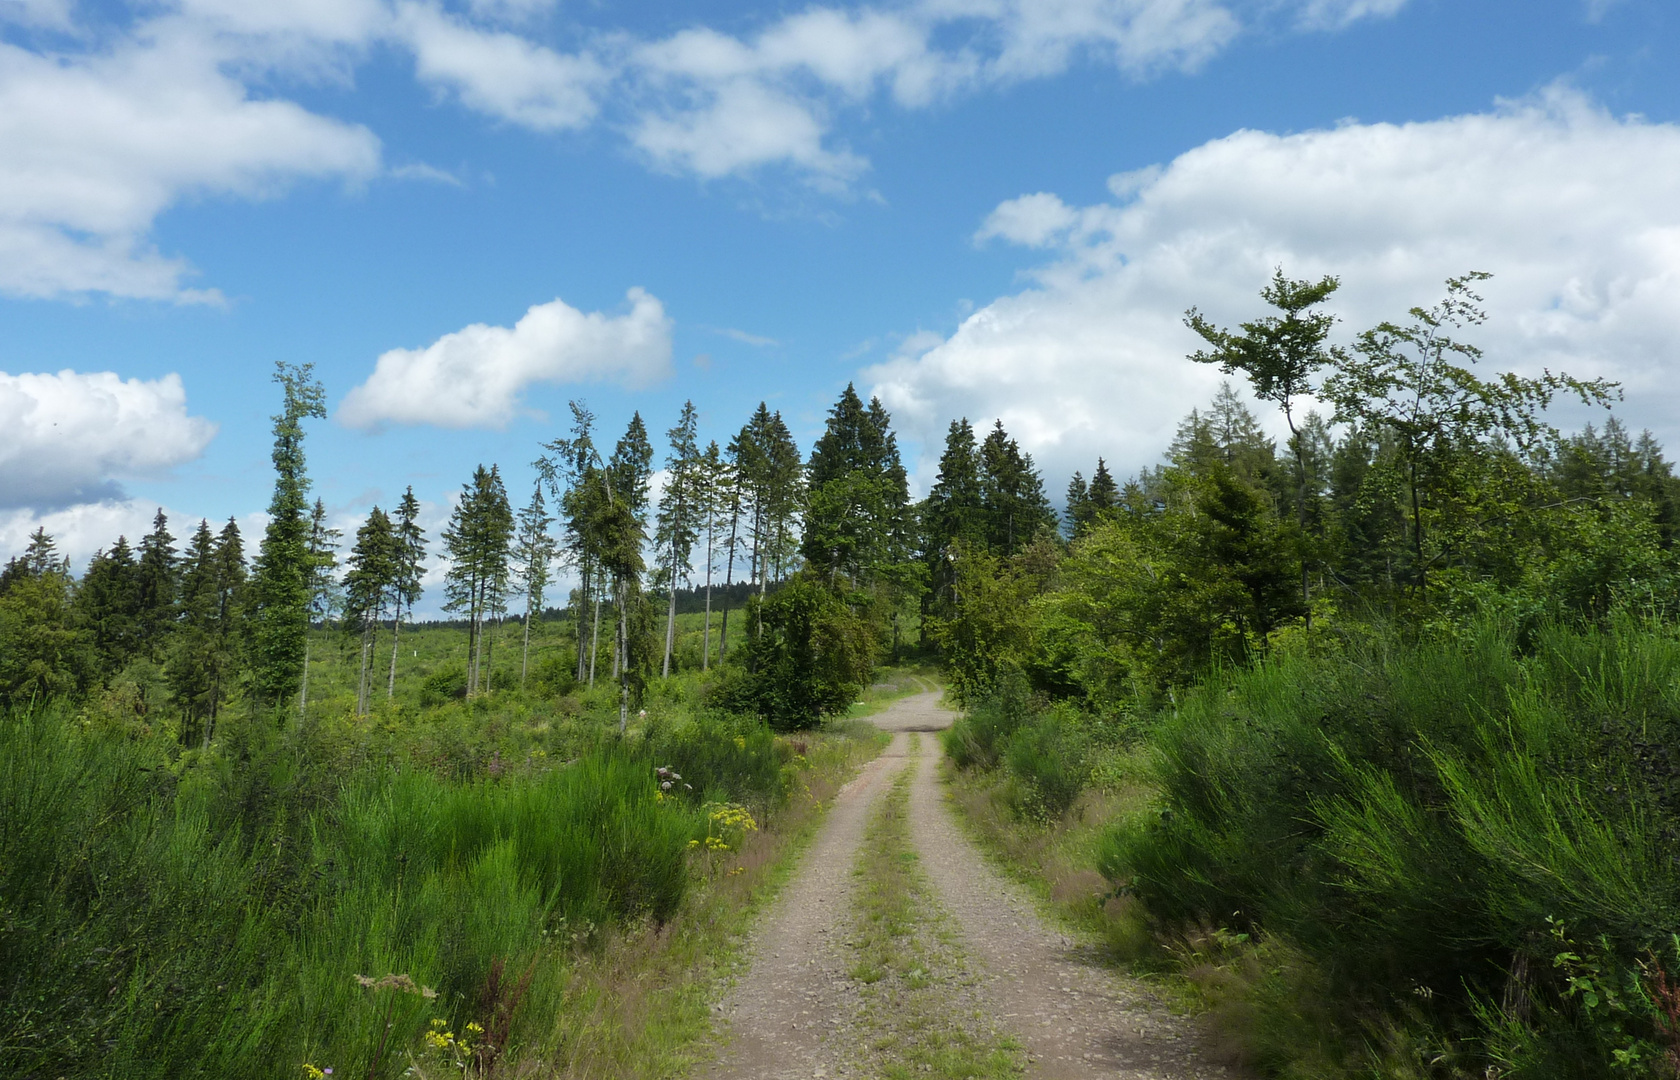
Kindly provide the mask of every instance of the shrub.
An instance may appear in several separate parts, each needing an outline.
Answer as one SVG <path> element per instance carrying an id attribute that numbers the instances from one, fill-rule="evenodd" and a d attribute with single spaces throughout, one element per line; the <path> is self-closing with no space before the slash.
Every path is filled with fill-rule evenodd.
<path id="1" fill-rule="evenodd" d="M 1012 735 L 1032 717 L 1032 706 L 1026 681 L 1017 675 L 1000 680 L 995 690 L 977 702 L 941 736 L 945 752 L 960 769 L 988 769 L 998 766 Z"/>
<path id="2" fill-rule="evenodd" d="M 1617 619 L 1608 630 L 1541 629 L 1530 655 L 1519 654 L 1509 629 L 1485 620 L 1457 641 L 1405 644 L 1377 636 L 1342 659 L 1286 654 L 1249 671 L 1206 683 L 1160 722 L 1153 765 L 1163 793 L 1159 813 L 1118 825 L 1106 840 L 1101 868 L 1171 926 L 1224 925 L 1282 941 L 1320 971 L 1350 1058 L 1372 1030 L 1411 1028 L 1433 1052 L 1470 1070 L 1541 1076 L 1607 1075 L 1616 1061 L 1654 1060 L 1676 1033 L 1659 1021 L 1654 1000 L 1678 960 L 1671 935 L 1680 924 L 1680 718 L 1680 645 L 1672 631 Z M 1612 990 L 1621 1013 L 1608 1016 Z"/>
<path id="3" fill-rule="evenodd" d="M 713 690 L 710 703 L 724 710 L 756 715 L 778 731 L 813 727 L 825 717 L 848 709 L 869 679 L 877 646 L 875 630 L 840 597 L 815 578 L 801 573 L 767 599 L 750 601 L 742 620 L 752 628 L 741 645 L 732 650 L 723 677 Z"/>
<path id="4" fill-rule="evenodd" d="M 1058 819 L 1070 809 L 1089 779 L 1089 769 L 1083 739 L 1060 717 L 1052 713 L 1019 728 L 1008 740 L 1005 760 L 1009 770 L 1023 788 L 1016 810 L 1032 816 L 1048 819 Z"/>

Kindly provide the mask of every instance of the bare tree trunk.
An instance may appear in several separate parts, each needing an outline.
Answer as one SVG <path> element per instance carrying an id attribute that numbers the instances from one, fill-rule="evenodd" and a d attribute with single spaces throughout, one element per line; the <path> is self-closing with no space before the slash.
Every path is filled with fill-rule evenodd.
<path id="1" fill-rule="evenodd" d="M 306 719 L 307 713 L 307 694 L 309 682 L 310 650 L 310 642 L 306 632 L 302 682 L 300 689 L 300 720 Z M 206 749 L 208 746 L 208 734 L 206 740 Z"/>
<path id="2" fill-rule="evenodd" d="M 361 644 L 360 665 L 357 688 L 357 716 L 365 716 L 367 708 L 367 677 L 369 662 L 370 641 L 368 632 L 364 628 Z"/>
<path id="3" fill-rule="evenodd" d="M 387 695 L 389 700 L 394 699 L 394 683 L 397 664 L 400 620 L 400 609 L 393 617 L 393 638 L 390 668 L 388 678 Z"/>
<path id="4" fill-rule="evenodd" d="M 580 561 L 580 581 L 575 631 L 576 641 L 577 662 L 575 679 L 580 683 L 584 681 L 586 672 L 584 640 L 585 625 L 591 592 L 590 583 L 593 570 L 587 557 L 583 557 Z"/>
<path id="5" fill-rule="evenodd" d="M 594 615 L 588 674 L 589 687 L 593 689 L 596 677 L 596 666 L 598 651 L 601 600 L 597 590 L 594 602 Z"/>
<path id="6" fill-rule="evenodd" d="M 724 603 L 721 622 L 719 655 L 721 663 L 727 654 L 727 628 L 729 609 L 729 591 L 732 586 L 733 563 L 736 555 L 739 515 L 739 507 L 737 503 L 732 514 L 731 532 L 728 550 Z"/>
<path id="7" fill-rule="evenodd" d="M 619 665 L 620 699 L 620 719 L 619 732 L 621 737 L 627 732 L 628 698 L 627 616 L 627 589 L 625 583 L 621 581 L 618 586 L 619 614 L 618 631 L 619 647 L 618 651 L 623 662 Z"/>
<path id="8" fill-rule="evenodd" d="M 674 622 L 677 604 L 676 595 L 674 563 L 673 558 L 673 571 L 669 594 L 668 613 L 662 677 L 668 677 L 670 673 L 671 660 L 675 637 Z"/>
<path id="9" fill-rule="evenodd" d="M 711 608 L 713 567 L 714 555 L 715 533 L 714 523 L 708 520 L 707 533 L 707 554 L 705 592 L 705 613 L 703 627 L 702 672 L 709 671 Z M 714 516 L 708 509 L 708 517 Z"/>
<path id="10" fill-rule="evenodd" d="M 530 640 L 530 634 L 532 615 L 531 609 L 532 605 L 528 597 L 527 610 L 525 614 L 522 650 L 521 676 L 520 687 L 523 692 L 525 688 L 528 674 L 528 664 Z"/>

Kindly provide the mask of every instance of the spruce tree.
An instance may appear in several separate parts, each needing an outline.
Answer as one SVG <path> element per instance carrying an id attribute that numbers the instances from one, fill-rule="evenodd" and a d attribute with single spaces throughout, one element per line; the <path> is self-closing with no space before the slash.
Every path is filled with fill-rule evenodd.
<path id="1" fill-rule="evenodd" d="M 986 547 L 994 554 L 1007 557 L 1017 553 L 1044 531 L 1054 529 L 1055 515 L 1043 491 L 1042 480 L 1030 455 L 1021 451 L 1016 441 L 1008 436 L 999 419 L 979 449 L 981 498 L 984 514 Z"/>
<path id="2" fill-rule="evenodd" d="M 978 447 L 969 420 L 951 421 L 936 480 L 923 507 L 924 548 L 930 590 L 926 602 L 948 604 L 953 581 L 955 561 L 962 546 L 981 546 L 984 542 L 985 528 Z"/>
<path id="3" fill-rule="evenodd" d="M 311 512 L 307 550 L 309 561 L 309 592 L 308 619 L 310 624 L 327 622 L 337 611 L 342 601 L 341 592 L 336 574 L 337 566 L 336 554 L 341 540 L 341 531 L 327 526 L 324 502 L 317 497 Z M 310 642 L 306 636 L 299 705 L 300 715 L 306 716 L 309 686 Z"/>
<path id="4" fill-rule="evenodd" d="M 668 596 L 666 629 L 661 677 L 669 677 L 674 646 L 677 591 L 692 569 L 691 554 L 701 526 L 703 464 L 697 441 L 698 414 L 691 401 L 686 401 L 676 426 L 667 432 L 671 450 L 666 460 L 666 481 L 660 502 L 655 543 L 659 580 L 665 586 Z"/>
<path id="5" fill-rule="evenodd" d="M 374 505 L 363 525 L 358 529 L 354 545 L 346 561 L 348 568 L 345 578 L 345 631 L 360 636 L 360 660 L 357 687 L 357 715 L 365 715 L 368 707 L 370 660 L 376 645 L 379 624 L 392 608 L 396 597 L 395 586 L 401 575 L 401 551 L 389 515 Z"/>
<path id="6" fill-rule="evenodd" d="M 283 389 L 282 411 L 273 417 L 275 486 L 269 509 L 269 519 L 251 578 L 250 640 L 252 689 L 256 701 L 275 709 L 300 691 L 304 657 L 307 647 L 310 589 L 310 557 L 308 547 L 308 480 L 304 450 L 303 420 L 326 417 L 324 389 L 313 377 L 313 364 L 297 366 L 277 362 L 274 379 Z"/>
<path id="7" fill-rule="evenodd" d="M 531 500 L 518 514 L 512 552 L 513 575 L 517 592 L 526 598 L 522 644 L 521 689 L 527 680 L 529 651 L 533 619 L 540 615 L 557 545 L 549 532 L 554 520 L 548 512 L 542 493 L 541 480 L 534 487 Z"/>
<path id="8" fill-rule="evenodd" d="M 489 688 L 484 628 L 485 619 L 499 610 L 507 594 L 509 547 L 514 529 L 513 515 L 496 465 L 487 470 L 481 464 L 465 487 L 442 537 L 451 566 L 445 578 L 446 610 L 465 611 L 469 627 L 468 694 L 476 694 L 482 683 Z"/>
<path id="9" fill-rule="evenodd" d="M 392 649 L 387 688 L 388 701 L 394 697 L 394 690 L 401 622 L 405 615 L 412 618 L 412 608 L 422 594 L 422 576 L 426 554 L 426 536 L 418 521 L 420 505 L 410 485 L 402 498 L 393 521 L 398 560 L 397 573 L 393 581 Z"/>
<path id="10" fill-rule="evenodd" d="M 136 591 L 136 615 L 142 651 L 153 658 L 164 656 L 169 632 L 173 629 L 176 615 L 178 561 L 173 535 L 168 531 L 166 515 L 160 507 L 155 514 L 152 532 L 143 537 L 139 546 L 135 577 Z"/>
<path id="11" fill-rule="evenodd" d="M 139 615 L 137 567 L 126 537 L 120 536 L 108 551 L 97 551 L 91 560 L 74 600 L 78 621 L 87 633 L 97 676 L 106 681 L 116 675 L 142 648 Z"/>
<path id="12" fill-rule="evenodd" d="M 165 671 L 172 695 L 181 712 L 180 741 L 187 746 L 198 742 L 208 721 L 214 684 L 212 651 L 215 643 L 215 619 L 218 608 L 215 538 L 206 520 L 201 520 L 189 543 L 182 560 L 178 604 L 179 622 L 170 645 Z"/>

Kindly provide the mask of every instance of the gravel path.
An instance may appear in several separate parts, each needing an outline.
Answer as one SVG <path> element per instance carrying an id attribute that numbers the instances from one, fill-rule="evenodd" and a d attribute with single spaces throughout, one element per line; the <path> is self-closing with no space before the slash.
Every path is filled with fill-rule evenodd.
<path id="1" fill-rule="evenodd" d="M 838 792 L 819 833 L 761 929 L 755 935 L 752 964 L 722 1003 L 721 1015 L 729 1021 L 732 1036 L 726 1052 L 706 1075 L 734 1080 L 776 1080 L 793 1077 L 833 1077 L 839 1075 L 839 1063 L 846 1058 L 836 1036 L 846 1031 L 859 1006 L 858 990 L 848 974 L 852 958 L 844 943 L 851 923 L 852 865 L 870 810 L 906 763 L 907 737 L 898 734 L 882 755 L 862 768 L 858 776 Z"/>
<path id="2" fill-rule="evenodd" d="M 989 865 L 955 822 L 938 780 L 938 739 L 923 737 L 910 790 L 911 837 L 923 869 L 962 939 L 959 954 L 974 970 L 948 974 L 971 984 L 999 1028 L 1013 1036 L 1028 1053 L 1028 1077 L 1066 1080 L 1102 1077 L 1130 1080 L 1194 1080 L 1227 1076 L 1225 1067 L 1201 1062 L 1192 1025 L 1165 1010 L 1141 985 L 1084 959 L 1078 946 L 1046 923 L 1024 891 Z M 895 736 L 889 748 L 838 795 L 821 832 L 756 938 L 753 962 L 721 1007 L 733 1031 L 728 1050 L 706 1075 L 719 1080 L 854 1075 L 862 999 L 848 971 L 853 959 L 845 945 L 855 891 L 851 870 L 871 809 L 907 762 L 907 731 L 934 732 L 950 725 L 954 714 L 939 707 L 937 691 L 904 698 L 872 719 Z"/>

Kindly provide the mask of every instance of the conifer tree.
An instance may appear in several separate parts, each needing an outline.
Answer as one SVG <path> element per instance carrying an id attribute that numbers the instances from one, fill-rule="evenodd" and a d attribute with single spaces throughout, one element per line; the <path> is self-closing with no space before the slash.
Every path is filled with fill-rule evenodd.
<path id="1" fill-rule="evenodd" d="M 393 581 L 392 651 L 387 687 L 388 700 L 393 699 L 401 621 L 405 616 L 412 617 L 412 609 L 422 593 L 421 579 L 426 555 L 426 536 L 418 521 L 420 506 L 410 485 L 400 501 L 393 523 L 398 559 L 397 574 Z"/>
<path id="2" fill-rule="evenodd" d="M 1070 540 L 1081 534 L 1088 514 L 1087 505 L 1089 498 L 1089 488 L 1082 474 L 1076 470 L 1070 480 L 1067 490 L 1063 521 L 1065 534 Z"/>
<path id="3" fill-rule="evenodd" d="M 140 629 L 137 569 L 132 550 L 124 536 L 120 536 L 110 549 L 97 551 L 91 560 L 74 600 L 78 621 L 87 632 L 96 670 L 101 678 L 108 679 L 121 670 L 142 648 Z"/>
<path id="4" fill-rule="evenodd" d="M 174 539 L 167 528 L 167 517 L 160 507 L 155 514 L 152 532 L 143 537 L 139 546 L 135 577 L 137 626 L 142 650 L 153 658 L 162 656 L 176 616 L 178 562 Z"/>
<path id="5" fill-rule="evenodd" d="M 1030 455 L 1021 451 L 1016 441 L 1008 435 L 999 419 L 979 448 L 981 501 L 984 509 L 985 543 L 993 554 L 1007 557 L 1015 554 L 1043 532 L 1054 528 L 1055 515 L 1043 491 L 1042 480 Z"/>
<path id="6" fill-rule="evenodd" d="M 668 606 L 661 677 L 669 677 L 675 637 L 677 591 L 691 570 L 691 554 L 701 526 L 703 463 L 697 442 L 698 415 L 691 401 L 686 401 L 676 426 L 666 432 L 671 447 L 666 462 L 667 479 L 661 496 L 655 540 L 660 581 L 668 590 Z"/>
<path id="7" fill-rule="evenodd" d="M 580 578 L 574 606 L 576 647 L 576 680 L 593 686 L 594 642 L 598 640 L 599 594 L 596 587 L 599 570 L 596 512 L 603 502 L 603 486 L 596 466 L 600 458 L 593 441 L 594 416 L 582 402 L 573 399 L 569 404 L 573 419 L 570 437 L 553 440 L 543 446 L 544 453 L 533 463 L 543 483 L 547 484 L 563 523 L 562 550 Z M 594 618 L 593 631 L 585 633 L 592 607 Z"/>
<path id="8" fill-rule="evenodd" d="M 197 742 L 208 720 L 212 685 L 212 663 L 210 655 L 214 645 L 214 622 L 217 611 L 215 540 L 206 520 L 201 520 L 182 559 L 179 595 L 180 621 L 173 638 L 165 669 L 174 699 L 181 710 L 180 741 L 187 746 Z"/>
<path id="9" fill-rule="evenodd" d="M 311 512 L 307 550 L 309 561 L 309 592 L 308 619 L 310 623 L 324 623 L 337 612 L 342 599 L 336 574 L 337 564 L 336 554 L 342 535 L 340 531 L 329 527 L 326 522 L 326 509 L 322 500 L 317 498 Z M 299 702 L 300 714 L 306 717 L 309 686 L 310 642 L 306 636 Z"/>
<path id="10" fill-rule="evenodd" d="M 712 571 L 717 568 L 717 536 L 728 516 L 733 484 L 729 480 L 729 469 L 715 439 L 706 444 L 697 475 L 699 482 L 696 489 L 702 526 L 706 532 L 706 618 L 701 629 L 701 671 L 711 670 L 712 654 Z"/>
<path id="11" fill-rule="evenodd" d="M 980 546 L 984 543 L 985 529 L 978 447 L 971 424 L 965 417 L 950 424 L 936 479 L 923 508 L 924 556 L 927 561 L 930 590 L 928 602 L 948 603 L 954 578 L 954 564 L 962 545 Z"/>
<path id="12" fill-rule="evenodd" d="M 514 529 L 513 515 L 497 467 L 486 470 L 481 464 L 465 487 L 442 538 L 451 565 L 445 577 L 446 609 L 466 612 L 469 628 L 468 695 L 478 693 L 484 654 L 484 621 L 505 599 L 508 580 L 509 546 Z M 487 671 L 484 683 L 488 689 Z"/>
<path id="13" fill-rule="evenodd" d="M 356 539 L 346 563 L 348 568 L 345 578 L 345 631 L 360 635 L 360 659 L 357 689 L 357 714 L 365 715 L 368 707 L 370 661 L 377 642 L 378 627 L 396 600 L 395 584 L 401 576 L 401 553 L 395 531 L 388 515 L 376 505 L 356 533 Z"/>
<path id="14" fill-rule="evenodd" d="M 308 545 L 308 480 L 304 450 L 303 420 L 326 417 L 323 386 L 313 378 L 313 364 L 297 366 L 277 363 L 274 379 L 283 390 L 282 411 L 273 417 L 274 442 L 272 456 L 277 479 L 269 508 L 269 519 L 251 579 L 251 669 L 253 694 L 258 701 L 273 708 L 300 692 L 303 659 L 307 646 L 310 564 Z"/>
<path id="15" fill-rule="evenodd" d="M 653 451 L 644 422 L 637 411 L 616 446 L 606 468 L 607 506 L 601 521 L 601 557 L 603 569 L 610 575 L 618 615 L 614 657 L 614 676 L 620 683 L 620 733 L 627 727 L 631 658 L 630 611 L 632 602 L 640 602 L 641 575 L 644 568 L 642 549 L 647 539 L 648 501 L 652 475 Z"/>
<path id="16" fill-rule="evenodd" d="M 531 500 L 518 514 L 512 553 L 513 572 L 517 590 L 526 600 L 522 646 L 521 689 L 526 683 L 532 620 L 541 613 L 545 592 L 557 546 L 550 532 L 554 519 L 548 512 L 542 493 L 542 483 L 540 479 L 534 488 Z"/>

